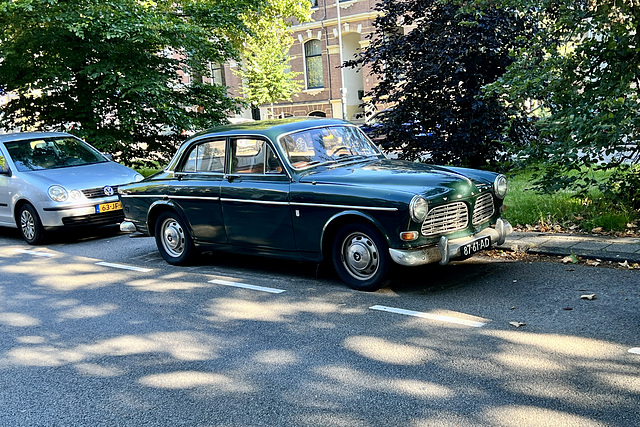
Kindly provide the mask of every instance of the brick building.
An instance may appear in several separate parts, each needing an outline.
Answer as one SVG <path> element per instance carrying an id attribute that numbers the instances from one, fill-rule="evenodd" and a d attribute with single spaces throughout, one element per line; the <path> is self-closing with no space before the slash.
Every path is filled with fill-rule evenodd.
<path id="1" fill-rule="evenodd" d="M 297 77 L 304 85 L 302 91 L 295 95 L 291 101 L 274 104 L 274 114 L 279 117 L 304 116 L 342 117 L 344 109 L 346 119 L 357 122 L 361 121 L 363 94 L 376 84 L 375 77 L 371 75 L 367 69 L 358 70 L 339 67 L 342 55 L 343 60 L 351 59 L 355 54 L 368 45 L 367 35 L 374 31 L 372 23 L 376 15 L 373 8 L 377 0 L 315 0 L 312 12 L 312 19 L 309 23 L 298 24 L 293 27 L 295 44 L 290 48 L 291 59 L 291 70 L 303 73 Z M 237 64 L 231 62 L 217 68 L 217 82 L 230 86 L 230 96 L 239 96 L 240 81 L 233 71 Z M 258 111 L 246 111 L 243 116 L 247 118 L 267 118 L 269 106 L 261 106 Z M 345 104 L 343 108 L 341 88 L 346 87 Z M 339 48 L 339 38 L 342 38 L 342 53 Z M 340 21 L 341 34 L 338 33 L 338 21 Z M 340 13 L 338 17 L 338 6 Z"/>

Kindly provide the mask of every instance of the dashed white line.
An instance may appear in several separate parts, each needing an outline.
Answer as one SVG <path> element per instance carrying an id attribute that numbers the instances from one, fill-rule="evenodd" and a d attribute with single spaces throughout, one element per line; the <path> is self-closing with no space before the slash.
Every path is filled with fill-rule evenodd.
<path id="1" fill-rule="evenodd" d="M 97 262 L 96 265 L 104 266 L 105 267 L 109 267 L 127 270 L 143 272 L 149 272 L 153 270 L 154 269 L 139 267 L 126 265 L 113 263 L 105 262 Z"/>
<path id="2" fill-rule="evenodd" d="M 433 320 L 457 324 L 479 328 L 487 324 L 486 323 L 462 319 L 454 317 L 428 313 L 409 310 L 379 305 L 373 306 L 369 309 L 417 317 Z"/>
<path id="3" fill-rule="evenodd" d="M 629 353 L 637 354 L 640 355 L 640 347 L 636 347 L 638 348 L 631 348 L 629 351 Z"/>
<path id="4" fill-rule="evenodd" d="M 15 249 L 16 253 L 17 252 L 38 256 L 43 257 L 55 257 L 56 255 L 57 254 L 52 254 L 50 253 L 32 250 L 22 249 Z"/>
<path id="5" fill-rule="evenodd" d="M 216 279 L 208 281 L 209 283 L 241 288 L 277 294 L 285 292 L 285 290 L 273 288 L 259 286 L 248 284 L 236 282 L 227 281 L 223 280 Z"/>

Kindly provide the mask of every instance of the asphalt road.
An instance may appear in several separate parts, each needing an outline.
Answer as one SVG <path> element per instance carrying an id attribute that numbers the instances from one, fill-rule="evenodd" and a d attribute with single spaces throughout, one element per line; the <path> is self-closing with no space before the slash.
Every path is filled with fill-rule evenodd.
<path id="1" fill-rule="evenodd" d="M 111 229 L 90 238 L 67 234 L 44 246 L 28 247 L 12 230 L 0 229 L 0 426 L 446 426 L 640 426 L 640 353 L 640 295 L 640 271 L 481 257 L 450 265 L 398 270 L 392 286 L 372 294 L 347 289 L 330 271 L 309 264 L 207 253 L 195 267 L 171 267 L 161 259 L 151 238 L 132 239 Z M 595 293 L 595 300 L 580 298 Z"/>

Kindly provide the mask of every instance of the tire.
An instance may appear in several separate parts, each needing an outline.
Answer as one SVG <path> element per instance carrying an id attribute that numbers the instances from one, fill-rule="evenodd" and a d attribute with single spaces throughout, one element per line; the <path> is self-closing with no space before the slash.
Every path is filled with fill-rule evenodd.
<path id="1" fill-rule="evenodd" d="M 158 218 L 155 227 L 155 236 L 157 247 L 161 255 L 169 264 L 176 265 L 187 265 L 192 262 L 196 251 L 191 236 L 182 219 L 174 212 L 162 212 Z"/>
<path id="2" fill-rule="evenodd" d="M 18 215 L 18 222 L 17 224 L 23 238 L 29 245 L 38 245 L 43 243 L 45 239 L 45 231 L 36 209 L 32 205 L 27 203 L 20 207 Z"/>
<path id="3" fill-rule="evenodd" d="M 337 234 L 333 243 L 332 254 L 334 267 L 339 277 L 353 289 L 364 291 L 375 291 L 385 286 L 388 282 L 391 260 L 388 250 L 388 245 L 377 229 L 366 224 L 350 224 L 343 227 Z"/>

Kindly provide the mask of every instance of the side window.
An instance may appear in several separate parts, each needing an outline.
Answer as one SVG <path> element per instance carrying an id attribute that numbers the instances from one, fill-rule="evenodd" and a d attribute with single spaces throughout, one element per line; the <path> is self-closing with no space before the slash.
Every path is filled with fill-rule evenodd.
<path id="1" fill-rule="evenodd" d="M 216 141 L 208 141 L 197 145 L 192 148 L 182 169 L 185 172 L 207 172 L 224 173 L 225 144 L 225 140 L 218 140 Z"/>
<path id="2" fill-rule="evenodd" d="M 259 139 L 243 138 L 239 138 L 232 141 L 231 147 L 233 147 L 231 173 L 240 174 L 266 174 L 281 173 L 282 169 L 273 151 L 266 141 Z"/>

